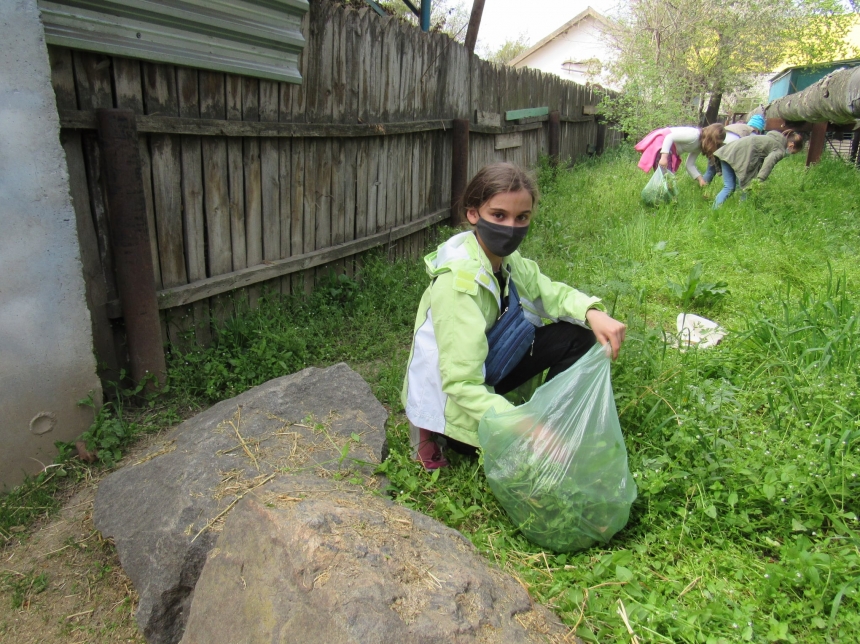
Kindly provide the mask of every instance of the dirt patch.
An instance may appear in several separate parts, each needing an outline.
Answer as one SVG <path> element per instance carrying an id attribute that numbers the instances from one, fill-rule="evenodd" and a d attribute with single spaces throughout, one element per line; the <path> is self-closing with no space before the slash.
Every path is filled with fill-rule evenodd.
<path id="1" fill-rule="evenodd" d="M 90 477 L 66 490 L 62 509 L 37 523 L 0 548 L 0 640 L 5 644 L 93 644 L 122 642 L 146 644 L 133 617 L 139 598 L 130 581 L 121 568 L 113 542 L 102 539 L 92 522 L 93 499 L 99 479 L 108 471 L 96 478 Z M 157 435 L 144 437 L 118 466 L 137 463 L 146 451 L 161 440 Z"/>
<path id="2" fill-rule="evenodd" d="M 146 642 L 138 631 L 133 615 L 138 596 L 121 568 L 113 544 L 103 540 L 93 526 L 91 516 L 96 483 L 91 481 L 79 487 L 60 512 L 34 528 L 18 542 L 7 544 L 0 552 L 0 640 L 8 644 L 57 643 Z"/>

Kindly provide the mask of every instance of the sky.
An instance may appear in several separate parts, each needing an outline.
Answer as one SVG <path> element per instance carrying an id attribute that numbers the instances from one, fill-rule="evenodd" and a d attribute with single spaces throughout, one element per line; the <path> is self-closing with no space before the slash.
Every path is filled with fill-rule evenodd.
<path id="1" fill-rule="evenodd" d="M 590 6 L 600 13 L 607 14 L 618 4 L 620 0 L 485 0 L 478 40 L 478 48 L 493 51 L 503 44 L 506 40 L 515 40 L 522 32 L 528 36 L 529 43 L 533 45 Z M 471 10 L 472 1 L 464 0 L 464 4 Z"/>

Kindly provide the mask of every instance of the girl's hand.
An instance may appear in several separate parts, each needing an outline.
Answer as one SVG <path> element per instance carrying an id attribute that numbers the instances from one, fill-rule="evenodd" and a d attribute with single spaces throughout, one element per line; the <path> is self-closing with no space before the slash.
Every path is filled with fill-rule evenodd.
<path id="1" fill-rule="evenodd" d="M 702 187 L 706 187 L 708 184 L 702 176 L 699 176 L 698 178 L 698 182 L 701 188 Z"/>
<path id="2" fill-rule="evenodd" d="M 611 346 L 613 360 L 617 359 L 620 348 L 624 340 L 626 331 L 626 325 L 610 317 L 609 315 L 598 309 L 589 309 L 586 314 L 586 318 L 598 342 L 604 346 L 608 342 Z"/>
<path id="3" fill-rule="evenodd" d="M 669 155 L 666 153 L 661 153 L 660 159 L 659 162 L 659 166 L 664 169 L 667 169 L 669 165 Z"/>

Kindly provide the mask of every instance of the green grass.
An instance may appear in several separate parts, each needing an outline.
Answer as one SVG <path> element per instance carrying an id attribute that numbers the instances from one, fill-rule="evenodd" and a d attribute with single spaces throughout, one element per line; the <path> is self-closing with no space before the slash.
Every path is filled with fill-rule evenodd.
<path id="1" fill-rule="evenodd" d="M 57 495 L 59 488 L 58 475 L 66 475 L 65 469 L 61 467 L 47 470 L 34 477 L 27 477 L 24 482 L 0 497 L 0 540 L 4 543 L 11 539 L 13 535 L 19 534 L 38 517 L 52 512 L 59 507 L 59 501 Z"/>
<path id="2" fill-rule="evenodd" d="M 45 591 L 48 586 L 48 578 L 47 574 L 43 573 L 37 575 L 34 570 L 27 573 L 4 572 L 0 578 L 0 587 L 10 593 L 11 601 L 11 607 L 14 609 L 21 609 L 24 605 L 29 603 L 32 597 Z"/>
<path id="3" fill-rule="evenodd" d="M 210 347 L 170 351 L 168 392 L 142 412 L 106 413 L 88 434 L 91 440 L 108 440 L 108 454 L 115 459 L 133 435 L 176 417 L 176 409 L 202 407 L 303 367 L 346 361 L 368 379 L 377 396 L 393 413 L 389 434 L 391 456 L 383 466 L 397 500 L 463 531 L 487 557 L 513 573 L 585 640 L 607 642 L 631 640 L 618 609 L 622 607 L 641 642 L 848 642 L 860 632 L 858 522 L 860 511 L 860 385 L 856 374 L 860 357 L 860 308 L 857 304 L 860 178 L 855 170 L 829 158 L 807 171 L 800 154 L 778 163 L 770 179 L 744 203 L 734 196 L 716 212 L 693 181 L 681 176 L 678 202 L 655 209 L 643 207 L 638 196 L 648 177 L 637 169 L 633 151 L 623 148 L 565 171 L 540 170 L 542 202 L 522 251 L 552 277 L 602 297 L 615 316 L 628 324 L 628 338 L 612 371 L 616 402 L 639 495 L 627 527 L 606 547 L 562 555 L 540 551 L 515 529 L 489 490 L 479 462 L 451 456 L 452 467 L 428 475 L 409 460 L 407 433 L 399 397 L 416 306 L 427 281 L 421 262 L 369 258 L 354 279 L 329 278 L 307 299 L 264 296 L 254 311 L 245 310 L 225 324 Z M 719 322 L 730 333 L 718 348 L 681 353 L 671 347 L 679 312 L 696 313 Z M 51 506 L 50 484 L 33 480 L 0 503 L 0 535 L 26 523 L 27 509 Z M 124 435 L 115 447 L 110 439 L 119 425 Z M 41 477 L 57 477 L 57 467 Z"/>
<path id="4" fill-rule="evenodd" d="M 328 365 L 343 361 L 356 365 L 372 364 L 377 397 L 387 401 L 396 400 L 399 394 L 417 303 L 428 281 L 421 262 L 403 260 L 392 263 L 377 253 L 365 257 L 357 279 L 332 274 L 322 279 L 310 297 L 286 297 L 265 293 L 252 311 L 240 304 L 240 314 L 228 320 L 207 348 L 196 347 L 187 351 L 175 349 L 168 355 L 169 385 L 173 395 L 211 403 L 232 396 L 271 379 L 315 365 Z"/>

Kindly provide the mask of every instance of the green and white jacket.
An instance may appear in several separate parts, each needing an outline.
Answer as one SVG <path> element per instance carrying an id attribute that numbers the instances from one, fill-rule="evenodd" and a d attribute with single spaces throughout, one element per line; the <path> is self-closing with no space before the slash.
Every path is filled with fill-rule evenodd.
<path id="1" fill-rule="evenodd" d="M 402 401 L 408 418 L 415 426 L 447 435 L 456 440 L 478 447 L 477 429 L 480 418 L 492 407 L 501 412 L 514 406 L 484 382 L 484 364 L 488 351 L 486 333 L 499 317 L 502 295 L 490 262 L 479 245 L 474 232 L 468 231 L 454 236 L 425 257 L 426 270 L 433 281 L 423 294 L 416 317 L 412 347 L 402 392 Z M 536 263 L 515 252 L 503 260 L 503 273 L 506 279 L 513 275 L 527 319 L 537 326 L 542 326 L 544 320 L 562 320 L 587 327 L 585 316 L 588 309 L 600 307 L 598 298 L 590 297 L 563 283 L 552 281 L 541 273 Z"/>

